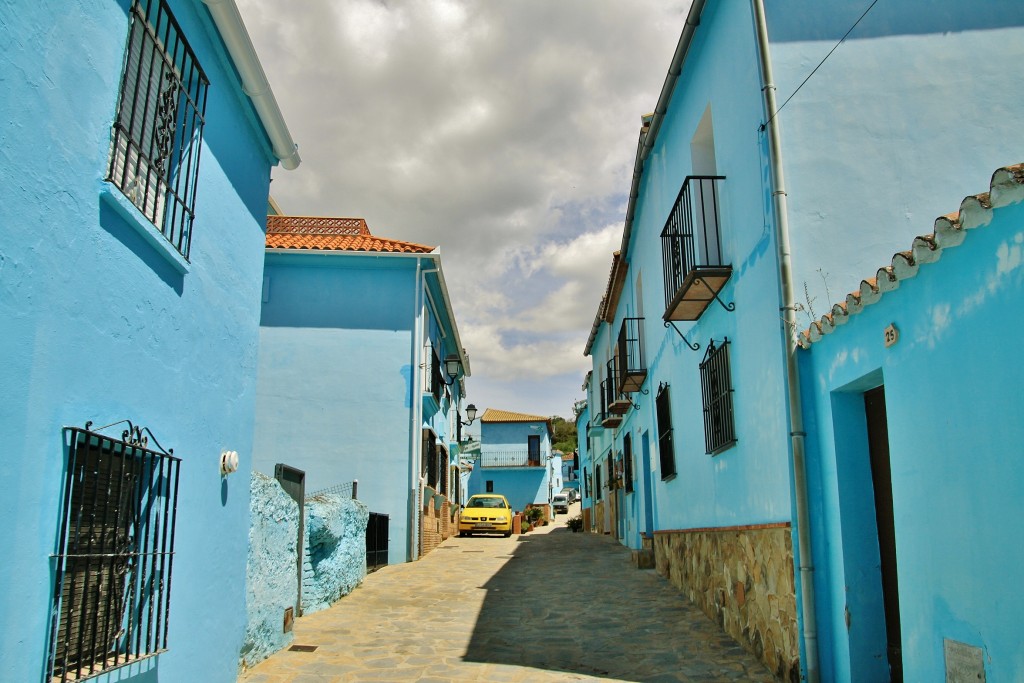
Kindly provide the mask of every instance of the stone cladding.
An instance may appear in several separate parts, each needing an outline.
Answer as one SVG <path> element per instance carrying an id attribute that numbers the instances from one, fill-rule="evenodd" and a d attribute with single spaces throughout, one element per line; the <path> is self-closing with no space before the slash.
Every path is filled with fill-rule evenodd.
<path id="1" fill-rule="evenodd" d="M 798 681 L 800 677 L 799 654 L 791 530 L 789 524 L 655 532 L 654 540 L 656 570 L 684 593 L 727 633 L 752 652 L 781 680 Z"/>

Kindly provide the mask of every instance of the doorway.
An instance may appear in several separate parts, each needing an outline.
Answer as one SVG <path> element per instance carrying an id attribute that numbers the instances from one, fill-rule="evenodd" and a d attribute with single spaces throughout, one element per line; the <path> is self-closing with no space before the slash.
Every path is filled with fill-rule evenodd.
<path id="1" fill-rule="evenodd" d="M 903 678 L 897 561 L 891 469 L 887 423 L 884 385 L 864 392 L 864 404 L 878 540 L 883 604 L 886 633 L 886 654 L 892 683 L 902 683 Z"/>

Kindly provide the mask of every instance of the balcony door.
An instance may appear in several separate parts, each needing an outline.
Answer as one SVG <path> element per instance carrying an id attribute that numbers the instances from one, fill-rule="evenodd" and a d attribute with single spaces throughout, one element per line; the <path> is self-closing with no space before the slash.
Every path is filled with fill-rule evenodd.
<path id="1" fill-rule="evenodd" d="M 528 435 L 528 462 L 529 466 L 540 466 L 540 435 Z"/>
<path id="2" fill-rule="evenodd" d="M 699 178 L 694 180 L 694 236 L 698 265 L 723 265 L 717 210 L 718 204 L 717 189 L 714 180 Z M 706 108 L 691 141 L 691 175 L 699 177 L 718 176 L 711 110 L 710 103 Z"/>

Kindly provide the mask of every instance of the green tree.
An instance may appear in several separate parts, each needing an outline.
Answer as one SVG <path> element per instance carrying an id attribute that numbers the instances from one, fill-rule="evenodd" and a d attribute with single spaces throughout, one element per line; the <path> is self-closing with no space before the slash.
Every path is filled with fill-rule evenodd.
<path id="1" fill-rule="evenodd" d="M 577 435 L 575 422 L 566 420 L 558 416 L 552 416 L 551 419 L 553 431 L 553 449 L 561 451 L 567 455 L 573 453 L 577 447 Z"/>

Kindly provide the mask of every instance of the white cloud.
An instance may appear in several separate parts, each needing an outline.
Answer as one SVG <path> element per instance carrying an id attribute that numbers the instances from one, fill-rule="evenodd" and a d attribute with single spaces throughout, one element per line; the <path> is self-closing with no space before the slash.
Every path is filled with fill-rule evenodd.
<path id="1" fill-rule="evenodd" d="M 274 169 L 272 191 L 286 213 L 364 217 L 375 234 L 442 247 L 444 267 L 464 343 L 473 359 L 474 377 L 489 376 L 481 385 L 495 387 L 498 378 L 524 399 L 537 390 L 537 378 L 584 371 L 582 352 L 620 237 L 641 115 L 654 108 L 690 2 L 654 0 L 519 0 L 505 3 L 456 0 L 398 3 L 387 0 L 308 0 L 300 8 L 285 0 L 239 0 L 239 7 L 304 161 L 295 172 Z M 566 405 L 578 394 L 579 376 L 564 386 Z"/>

